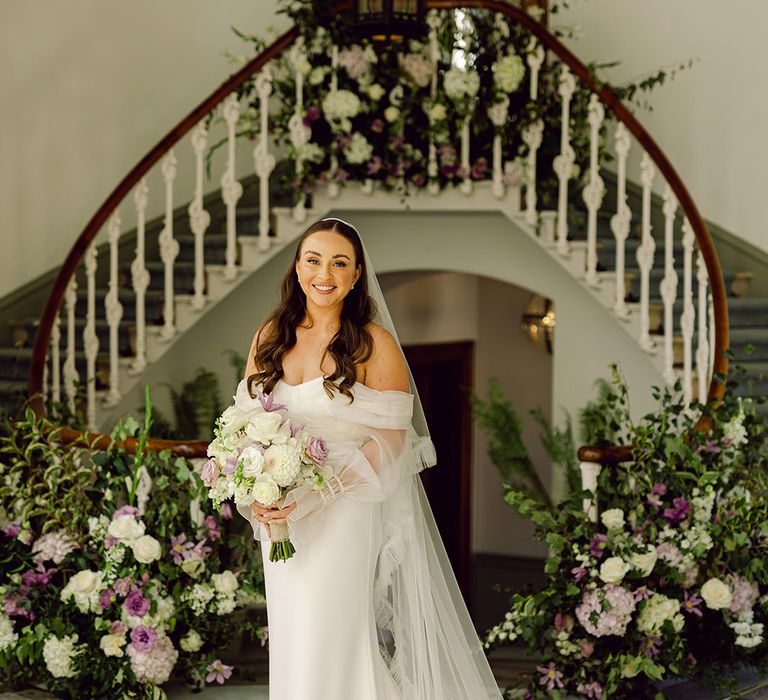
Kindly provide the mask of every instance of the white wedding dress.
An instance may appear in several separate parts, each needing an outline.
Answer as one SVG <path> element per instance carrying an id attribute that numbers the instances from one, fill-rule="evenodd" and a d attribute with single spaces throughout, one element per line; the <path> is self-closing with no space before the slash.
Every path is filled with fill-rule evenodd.
<path id="1" fill-rule="evenodd" d="M 270 562 L 267 532 L 246 507 L 237 508 L 253 525 L 255 538 L 260 540 L 264 567 L 269 637 L 269 700 L 475 700 L 501 697 L 456 585 L 441 543 L 438 555 L 425 529 L 434 525 L 422 487 L 408 460 L 435 458 L 432 443 L 416 436 L 412 429 L 413 395 L 402 391 L 373 389 L 358 382 L 353 386 L 354 402 L 338 393 L 331 400 L 324 388 L 322 376 L 293 386 L 279 379 L 271 398 L 286 406 L 289 418 L 327 441 L 329 451 L 328 462 L 349 488 L 327 504 L 314 493 L 305 494 L 288 525 L 297 552 L 287 561 Z M 235 403 L 247 407 L 253 404 L 243 380 L 238 387 Z M 361 448 L 365 444 L 377 446 L 388 458 L 367 460 Z M 408 440 L 392 441 L 393 434 Z"/>

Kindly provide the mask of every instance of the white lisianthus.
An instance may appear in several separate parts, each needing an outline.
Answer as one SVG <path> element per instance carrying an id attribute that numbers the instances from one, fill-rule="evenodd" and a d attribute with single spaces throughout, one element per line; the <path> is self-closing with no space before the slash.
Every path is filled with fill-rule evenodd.
<path id="1" fill-rule="evenodd" d="M 219 421 L 222 431 L 226 434 L 230 434 L 239 430 L 245 426 L 249 419 L 249 413 L 234 405 L 230 405 L 220 416 Z"/>
<path id="2" fill-rule="evenodd" d="M 183 651 L 191 653 L 197 652 L 202 647 L 202 639 L 198 632 L 191 628 L 188 633 L 180 640 L 180 645 Z"/>
<path id="3" fill-rule="evenodd" d="M 72 667 L 71 662 L 75 655 L 81 651 L 74 645 L 78 640 L 78 634 L 73 634 L 60 639 L 53 635 L 49 636 L 44 642 L 43 655 L 47 668 L 53 677 L 58 678 L 70 678 L 75 677 L 76 673 Z"/>
<path id="4" fill-rule="evenodd" d="M 360 112 L 362 105 L 360 100 L 356 94 L 347 90 L 338 90 L 335 92 L 329 92 L 322 101 L 322 109 L 328 119 L 335 120 L 349 119 L 356 116 Z"/>
<path id="5" fill-rule="evenodd" d="M 736 645 L 746 648 L 752 648 L 763 642 L 763 633 L 764 625 L 761 623 L 756 623 L 749 621 L 738 621 L 729 623 L 729 627 L 734 631 L 737 636 L 735 642 Z"/>
<path id="6" fill-rule="evenodd" d="M 210 442 L 207 449 L 207 456 L 216 458 L 220 465 L 225 464 L 227 460 L 239 448 L 240 438 L 235 434 L 218 437 Z"/>
<path id="7" fill-rule="evenodd" d="M 125 635 L 108 634 L 101 637 L 100 642 L 100 648 L 106 656 L 122 657 L 124 654 L 123 647 L 126 641 Z"/>
<path id="8" fill-rule="evenodd" d="M 625 523 L 623 510 L 619 508 L 605 510 L 601 515 L 601 520 L 604 526 L 609 530 L 618 530 L 623 528 Z"/>
<path id="9" fill-rule="evenodd" d="M 381 85 L 377 83 L 372 83 L 367 89 L 367 94 L 374 102 L 378 102 L 382 98 L 386 91 Z"/>
<path id="10" fill-rule="evenodd" d="M 369 160 L 373 152 L 373 147 L 362 133 L 358 132 L 354 132 L 351 137 L 351 142 L 344 150 L 344 155 L 347 161 L 352 164 L 358 164 L 363 163 Z"/>
<path id="11" fill-rule="evenodd" d="M 630 558 L 630 562 L 631 566 L 639 571 L 642 576 L 649 576 L 655 565 L 658 558 L 658 556 L 656 549 L 653 545 L 649 545 L 645 553 L 635 553 Z"/>
<path id="12" fill-rule="evenodd" d="M 14 645 L 18 640 L 18 635 L 14 629 L 13 623 L 8 615 L 0 612 L 0 652 Z"/>
<path id="13" fill-rule="evenodd" d="M 630 567 L 624 560 L 619 557 L 610 557 L 601 566 L 599 572 L 600 579 L 606 583 L 611 583 L 616 584 L 622 581 L 627 572 L 629 571 Z"/>
<path id="14" fill-rule="evenodd" d="M 112 521 L 109 526 L 107 531 L 109 535 L 121 541 L 129 543 L 145 534 L 145 524 L 141 521 L 137 521 L 134 515 L 126 514 L 120 516 Z"/>
<path id="15" fill-rule="evenodd" d="M 159 542 L 154 537 L 145 534 L 130 543 L 135 558 L 138 562 L 147 564 L 160 558 L 161 554 L 161 547 Z"/>
<path id="16" fill-rule="evenodd" d="M 732 592 L 729 586 L 717 578 L 711 578 L 701 586 L 701 596 L 708 608 L 716 610 L 730 608 L 732 601 Z"/>
<path id="17" fill-rule="evenodd" d="M 208 494 L 209 498 L 218 501 L 223 501 L 235 495 L 235 485 L 232 480 L 224 479 L 218 479 L 215 485 L 209 489 Z"/>
<path id="18" fill-rule="evenodd" d="M 98 599 L 104 574 L 100 571 L 81 570 L 71 577 L 60 593 L 60 598 L 62 602 L 66 602 L 72 597 L 76 605 L 81 612 L 86 613 L 99 610 Z"/>
<path id="19" fill-rule="evenodd" d="M 211 574 L 211 580 L 216 591 L 222 594 L 231 594 L 235 592 L 239 586 L 237 578 L 233 572 L 229 570 L 226 570 L 218 574 Z"/>
<path id="20" fill-rule="evenodd" d="M 243 476 L 247 478 L 253 478 L 259 475 L 262 471 L 265 461 L 262 451 L 254 445 L 250 445 L 244 449 L 240 456 L 240 463 L 243 468 Z"/>
<path id="21" fill-rule="evenodd" d="M 660 594 L 653 594 L 645 603 L 637 618 L 638 629 L 650 636 L 660 633 L 663 624 L 669 619 L 672 623 L 673 628 L 677 633 L 683 629 L 684 619 L 680 609 L 679 601 Z"/>
<path id="22" fill-rule="evenodd" d="M 249 484 L 245 482 L 235 486 L 233 495 L 235 504 L 238 506 L 250 506 L 255 499 L 253 491 Z M 257 481 L 264 476 L 261 475 L 255 478 Z"/>
<path id="23" fill-rule="evenodd" d="M 280 492 L 279 487 L 273 478 L 266 473 L 257 478 L 251 491 L 254 500 L 265 506 L 271 505 L 279 498 Z"/>
<path id="24" fill-rule="evenodd" d="M 181 569 L 192 578 L 198 578 L 201 573 L 205 570 L 205 562 L 199 558 L 194 556 L 187 559 L 183 560 L 180 566 Z"/>
<path id="25" fill-rule="evenodd" d="M 272 445 L 266 450 L 264 455 L 265 463 L 264 472 L 273 478 L 275 483 L 279 486 L 284 487 L 291 485 L 298 475 L 301 468 L 300 451 L 297 447 L 295 439 L 293 438 L 285 444 Z"/>
<path id="26" fill-rule="evenodd" d="M 386 108 L 384 112 L 384 116 L 386 121 L 392 123 L 396 121 L 400 116 L 400 111 L 398 107 L 391 105 Z"/>
<path id="27" fill-rule="evenodd" d="M 279 412 L 261 412 L 252 416 L 245 428 L 245 432 L 248 438 L 255 442 L 268 443 L 277 435 L 283 422 L 283 418 Z"/>
<path id="28" fill-rule="evenodd" d="M 521 57 L 513 53 L 505 56 L 498 61 L 493 65 L 494 81 L 498 88 L 508 93 L 514 92 L 520 85 L 525 73 L 525 69 Z"/>

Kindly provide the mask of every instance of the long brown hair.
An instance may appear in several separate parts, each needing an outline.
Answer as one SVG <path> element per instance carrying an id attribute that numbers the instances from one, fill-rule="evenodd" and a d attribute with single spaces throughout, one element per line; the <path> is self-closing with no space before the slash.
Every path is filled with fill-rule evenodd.
<path id="1" fill-rule="evenodd" d="M 321 360 L 321 366 L 327 352 L 335 362 L 335 370 L 331 375 L 324 377 L 323 385 L 327 394 L 333 399 L 333 391 L 339 391 L 353 400 L 352 388 L 356 381 L 356 365 L 366 362 L 370 357 L 373 347 L 373 340 L 366 327 L 376 315 L 375 302 L 369 297 L 363 249 L 358 233 L 353 227 L 337 219 L 316 221 L 305 230 L 298 242 L 293 261 L 281 283 L 281 300 L 262 325 L 262 329 L 269 328 L 264 338 L 257 338 L 257 347 L 254 357 L 257 371 L 247 377 L 246 385 L 251 396 L 255 397 L 250 385 L 261 383 L 264 393 L 270 393 L 283 375 L 282 361 L 285 355 L 296 343 L 296 329 L 306 316 L 306 296 L 297 279 L 295 270 L 305 238 L 318 231 L 334 231 L 352 243 L 355 256 L 355 264 L 362 267 L 358 280 L 344 299 L 339 328 L 326 349 Z M 343 379 L 339 384 L 334 383 L 343 375 Z"/>

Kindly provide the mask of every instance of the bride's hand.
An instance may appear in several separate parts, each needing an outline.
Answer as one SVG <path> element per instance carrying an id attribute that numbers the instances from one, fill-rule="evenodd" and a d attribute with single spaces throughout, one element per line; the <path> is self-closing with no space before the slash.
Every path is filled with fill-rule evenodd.
<path id="1" fill-rule="evenodd" d="M 271 532 L 269 527 L 270 523 L 285 523 L 287 516 L 297 507 L 295 502 L 286 507 L 282 508 L 275 506 L 266 507 L 254 501 L 251 506 L 255 516 L 256 520 L 266 525 L 271 538 Z"/>

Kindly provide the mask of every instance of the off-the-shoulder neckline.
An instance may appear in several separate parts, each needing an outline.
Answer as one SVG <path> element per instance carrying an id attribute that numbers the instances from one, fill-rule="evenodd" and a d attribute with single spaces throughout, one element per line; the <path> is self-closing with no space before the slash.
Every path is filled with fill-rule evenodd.
<path id="1" fill-rule="evenodd" d="M 353 386 L 357 388 L 361 387 L 369 391 L 380 393 L 384 393 L 401 394 L 407 396 L 411 396 L 410 392 L 404 392 L 399 390 L 389 389 L 377 389 L 369 386 L 357 380 Z M 302 382 L 298 384 L 291 384 L 287 382 L 282 378 L 277 381 L 281 383 L 285 386 L 292 388 L 299 388 L 303 386 L 311 384 L 319 380 L 324 379 L 323 374 L 316 377 Z"/>

